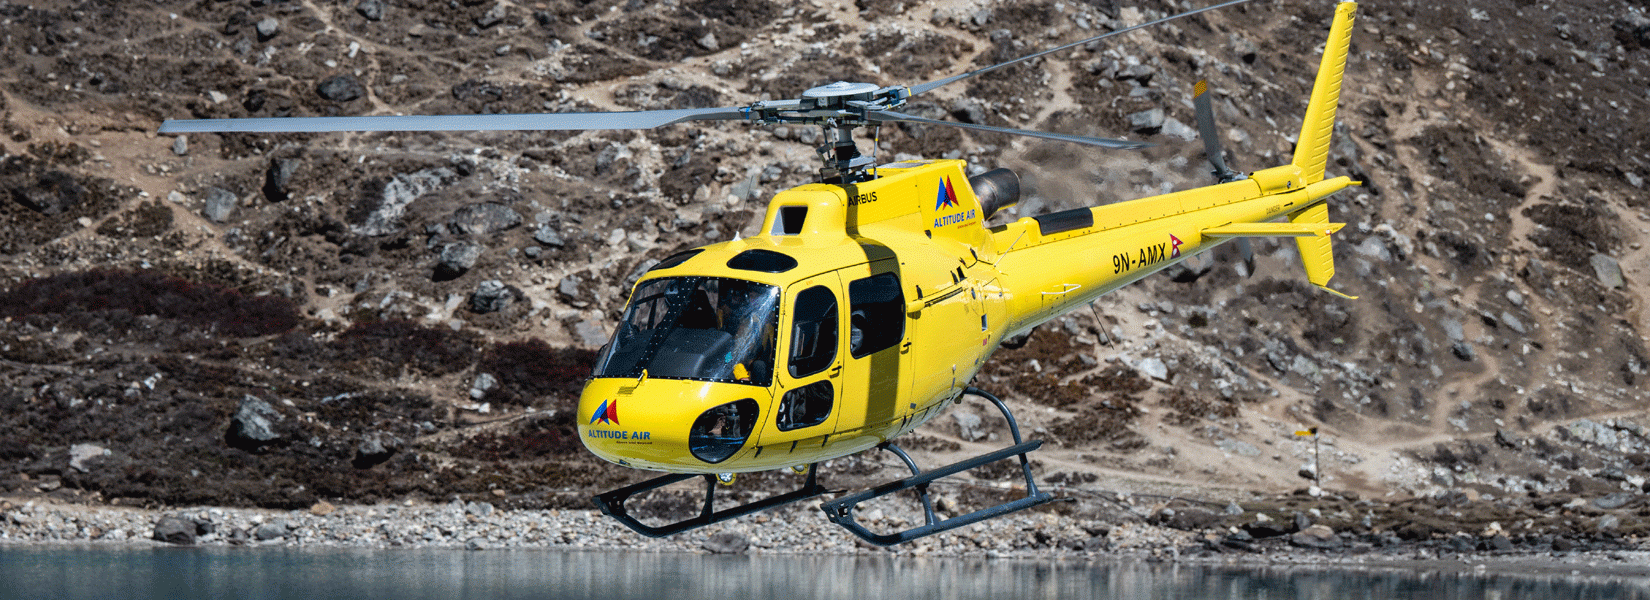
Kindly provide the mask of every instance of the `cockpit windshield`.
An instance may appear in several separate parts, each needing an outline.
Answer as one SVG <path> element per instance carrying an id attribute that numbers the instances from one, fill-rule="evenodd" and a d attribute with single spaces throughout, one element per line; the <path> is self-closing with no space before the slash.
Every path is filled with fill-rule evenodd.
<path id="1" fill-rule="evenodd" d="M 769 386 L 773 372 L 779 292 L 775 286 L 728 278 L 704 277 L 677 277 L 648 280 L 637 287 L 619 328 L 605 350 L 595 370 L 595 377 L 639 377 L 645 368 L 649 377 L 703 379 Z"/>

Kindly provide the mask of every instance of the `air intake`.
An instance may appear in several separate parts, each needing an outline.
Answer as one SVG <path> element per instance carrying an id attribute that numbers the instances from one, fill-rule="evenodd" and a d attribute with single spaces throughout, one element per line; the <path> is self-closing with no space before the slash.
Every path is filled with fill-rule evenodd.
<path id="1" fill-rule="evenodd" d="M 969 178 L 969 182 L 977 197 L 983 214 L 982 220 L 991 216 L 1002 209 L 1017 203 L 1020 196 L 1020 184 L 1017 174 L 1006 168 L 999 168 Z"/>

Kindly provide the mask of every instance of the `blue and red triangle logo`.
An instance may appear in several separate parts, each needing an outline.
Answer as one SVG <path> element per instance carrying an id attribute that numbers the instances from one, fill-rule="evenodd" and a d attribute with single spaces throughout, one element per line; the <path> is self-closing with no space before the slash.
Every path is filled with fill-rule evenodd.
<path id="1" fill-rule="evenodd" d="M 937 211 L 944 208 L 951 207 L 958 207 L 959 205 L 953 186 L 949 177 L 946 177 L 939 187 L 935 210 Z"/>
<path id="2" fill-rule="evenodd" d="M 615 399 L 610 401 L 604 400 L 594 413 L 589 423 L 593 425 L 598 423 L 605 424 L 619 425 L 619 421 L 616 412 L 617 400 Z"/>

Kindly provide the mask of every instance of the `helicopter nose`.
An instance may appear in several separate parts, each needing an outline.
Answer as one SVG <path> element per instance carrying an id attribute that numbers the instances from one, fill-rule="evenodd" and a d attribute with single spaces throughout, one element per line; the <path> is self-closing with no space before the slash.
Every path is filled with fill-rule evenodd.
<path id="1" fill-rule="evenodd" d="M 581 397 L 577 420 L 580 438 L 586 447 L 597 456 L 624 466 L 676 472 L 711 472 L 713 465 L 727 462 L 744 450 L 755 428 L 762 406 L 758 399 L 766 391 L 752 386 L 696 381 L 651 379 L 644 381 L 612 379 L 596 379 L 587 384 Z"/>

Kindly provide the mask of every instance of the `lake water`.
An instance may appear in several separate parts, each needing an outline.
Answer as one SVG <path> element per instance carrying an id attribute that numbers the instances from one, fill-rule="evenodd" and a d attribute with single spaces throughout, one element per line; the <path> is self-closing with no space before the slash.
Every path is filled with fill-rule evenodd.
<path id="1" fill-rule="evenodd" d="M 521 551 L 299 549 L 287 548 L 134 548 L 0 546 L 0 598 L 63 600 L 80 598 L 173 599 L 212 598 L 302 599 L 321 598 L 392 598 L 397 600 L 478 598 L 719 600 L 815 598 L 1077 599 L 1088 598 L 1236 599 L 1547 598 L 1625 600 L 1650 597 L 1650 577 L 1606 575 L 1530 575 L 1419 570 L 1288 567 L 1228 567 L 1130 561 L 1066 562 L 831 556 L 724 556 L 677 554 Z"/>

